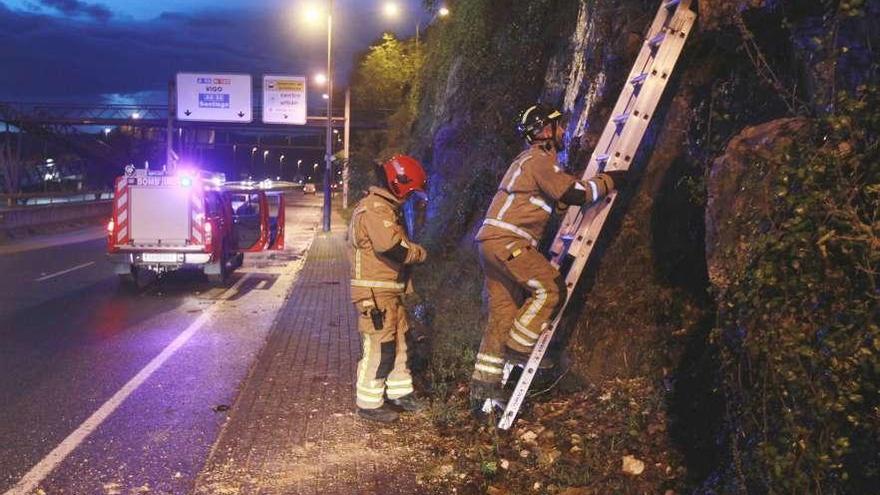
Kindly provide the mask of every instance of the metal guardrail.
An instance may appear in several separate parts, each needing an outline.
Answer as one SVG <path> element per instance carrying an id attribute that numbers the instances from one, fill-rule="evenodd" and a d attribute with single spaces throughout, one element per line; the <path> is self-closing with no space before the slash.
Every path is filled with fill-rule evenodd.
<path id="1" fill-rule="evenodd" d="M 8 208 L 35 206 L 42 206 L 58 204 L 83 203 L 112 200 L 113 196 L 113 191 L 88 191 L 86 192 L 67 192 L 57 193 L 53 192 L 35 193 L 0 194 L 0 203 Z"/>

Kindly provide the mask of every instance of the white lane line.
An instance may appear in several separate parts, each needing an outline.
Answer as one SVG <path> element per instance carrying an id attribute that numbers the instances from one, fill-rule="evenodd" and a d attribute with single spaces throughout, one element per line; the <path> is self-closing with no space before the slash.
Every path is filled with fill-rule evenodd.
<path id="1" fill-rule="evenodd" d="M 136 390 L 179 349 L 183 346 L 205 325 L 222 302 L 234 293 L 250 275 L 245 275 L 235 284 L 222 294 L 220 300 L 209 308 L 194 321 L 157 356 L 151 361 L 135 376 L 118 391 L 53 450 L 22 477 L 20 481 L 3 495 L 28 495 L 72 452 L 93 432 Z"/>
<path id="2" fill-rule="evenodd" d="M 35 279 L 35 282 L 41 282 L 47 280 L 78 270 L 95 264 L 95 261 L 90 262 L 75 266 L 71 268 L 64 270 Z"/>

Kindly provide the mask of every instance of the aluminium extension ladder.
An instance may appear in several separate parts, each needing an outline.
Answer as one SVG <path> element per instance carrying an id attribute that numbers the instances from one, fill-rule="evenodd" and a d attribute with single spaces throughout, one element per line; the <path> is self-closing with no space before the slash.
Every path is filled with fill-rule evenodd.
<path id="1" fill-rule="evenodd" d="M 691 0 L 663 0 L 612 113 L 583 175 L 584 181 L 605 170 L 628 170 L 634 158 L 696 18 L 696 14 L 690 10 Z M 516 387 L 498 424 L 499 429 L 506 430 L 512 426 L 577 283 L 589 259 L 596 241 L 617 196 L 613 191 L 604 200 L 578 208 L 570 207 L 550 248 L 551 262 L 558 270 L 567 261 L 572 262 L 565 276 L 568 297 L 549 329 L 542 333 L 524 367 Z M 509 363 L 505 368 L 505 382 L 512 368 Z"/>

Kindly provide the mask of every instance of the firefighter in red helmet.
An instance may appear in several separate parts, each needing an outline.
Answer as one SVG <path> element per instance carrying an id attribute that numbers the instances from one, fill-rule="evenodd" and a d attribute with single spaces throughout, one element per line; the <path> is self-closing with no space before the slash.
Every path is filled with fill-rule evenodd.
<path id="1" fill-rule="evenodd" d="M 414 395 L 412 379 L 407 363 L 407 341 L 408 323 L 402 297 L 407 288 L 405 266 L 425 262 L 426 249 L 408 239 L 400 206 L 413 195 L 425 196 L 426 173 L 418 161 L 406 155 L 396 155 L 377 168 L 378 185 L 369 188 L 368 195 L 359 202 L 353 213 L 348 234 L 351 265 L 351 288 L 352 300 L 359 314 L 358 329 L 362 339 L 363 353 L 357 369 L 356 402 L 360 417 L 381 422 L 392 422 L 397 420 L 399 411 L 419 411 L 423 406 Z"/>

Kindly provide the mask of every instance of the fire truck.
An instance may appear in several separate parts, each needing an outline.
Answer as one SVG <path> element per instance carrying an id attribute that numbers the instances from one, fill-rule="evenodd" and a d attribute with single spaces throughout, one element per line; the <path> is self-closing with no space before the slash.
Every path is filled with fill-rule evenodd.
<path id="1" fill-rule="evenodd" d="M 168 172 L 158 170 L 138 169 L 128 166 L 124 175 L 116 179 L 112 217 L 107 225 L 108 256 L 123 284 L 143 287 L 160 275 L 174 270 L 191 269 L 202 271 L 212 283 L 223 284 L 231 272 L 242 265 L 244 252 L 284 249 L 284 194 L 267 183 L 227 183 L 222 175 L 192 170 Z"/>

